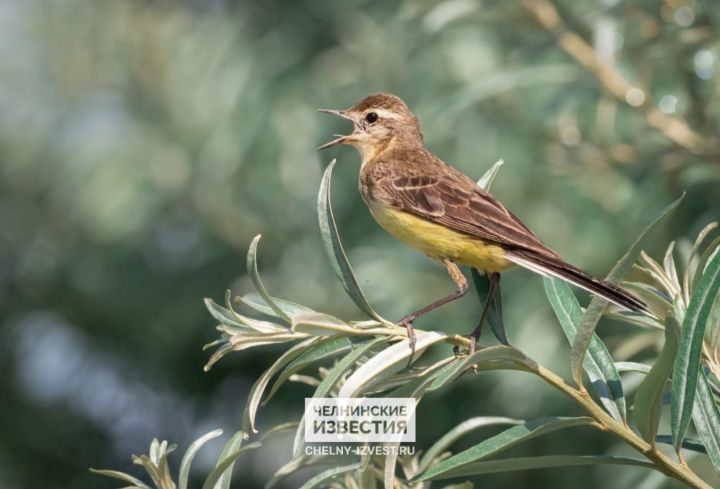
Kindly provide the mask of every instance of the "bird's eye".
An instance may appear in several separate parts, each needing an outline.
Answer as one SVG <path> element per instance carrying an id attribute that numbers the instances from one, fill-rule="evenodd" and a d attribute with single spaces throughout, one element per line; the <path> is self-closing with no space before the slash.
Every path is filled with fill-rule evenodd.
<path id="1" fill-rule="evenodd" d="M 378 114 L 375 112 L 369 112 L 365 117 L 365 121 L 370 124 L 372 124 L 376 122 L 379 118 Z"/>

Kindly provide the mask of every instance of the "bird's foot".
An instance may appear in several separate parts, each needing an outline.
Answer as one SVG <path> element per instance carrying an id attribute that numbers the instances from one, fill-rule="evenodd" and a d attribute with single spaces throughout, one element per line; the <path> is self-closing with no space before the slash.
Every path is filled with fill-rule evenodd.
<path id="1" fill-rule="evenodd" d="M 413 323 L 415 319 L 414 315 L 409 315 L 400 320 L 398 324 L 406 329 L 410 348 L 411 352 L 410 356 L 408 360 L 407 367 L 411 365 L 414 359 L 417 338 L 414 330 Z"/>
<path id="2" fill-rule="evenodd" d="M 457 345 L 453 347 L 453 352 L 458 358 L 462 357 L 466 357 L 475 354 L 476 348 L 478 338 L 472 334 L 470 335 L 463 335 L 463 337 L 468 339 L 470 343 L 467 351 L 463 351 L 460 346 Z"/>

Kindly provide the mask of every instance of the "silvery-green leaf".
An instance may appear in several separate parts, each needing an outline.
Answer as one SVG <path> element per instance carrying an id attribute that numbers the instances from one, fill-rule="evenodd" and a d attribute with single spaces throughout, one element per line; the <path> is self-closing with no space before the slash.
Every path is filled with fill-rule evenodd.
<path id="1" fill-rule="evenodd" d="M 258 292 L 266 303 L 278 317 L 290 323 L 290 318 L 279 306 L 273 299 L 267 291 L 262 282 L 259 275 L 257 263 L 257 249 L 258 243 L 261 237 L 259 233 L 252 241 L 249 247 L 247 257 L 247 271 L 253 282 Z"/>
<path id="2" fill-rule="evenodd" d="M 315 398 L 327 397 L 333 388 L 344 374 L 360 359 L 365 355 L 372 351 L 372 349 L 381 344 L 389 341 L 389 337 L 379 337 L 354 346 L 352 351 L 338 361 L 336 365 L 330 369 L 325 377 L 315 391 L 312 397 Z M 304 444 L 303 436 L 304 434 L 304 418 L 300 422 L 294 441 L 293 450 L 293 456 L 296 458 L 302 456 L 302 451 Z"/>
<path id="3" fill-rule="evenodd" d="M 406 367 L 411 351 L 408 340 L 402 340 L 380 352 L 356 370 L 346 381 L 337 397 L 354 397 L 367 382 L 380 376 L 388 376 Z M 446 334 L 435 332 L 417 332 L 414 360 L 417 360 L 428 347 L 447 338 Z"/>
<path id="4" fill-rule="evenodd" d="M 279 357 L 271 367 L 262 374 L 252 387 L 244 410 L 242 426 L 244 431 L 256 433 L 255 422 L 256 413 L 265 389 L 267 385 L 274 375 L 280 371 L 290 362 L 309 348 L 318 339 L 314 338 L 310 338 L 292 347 Z"/>
<path id="5" fill-rule="evenodd" d="M 474 366 L 481 369 L 487 365 L 495 363 L 499 364 L 500 368 L 525 370 L 530 367 L 531 360 L 519 351 L 514 348 L 503 345 L 499 345 L 480 349 L 473 354 L 464 358 L 459 358 L 442 369 L 440 373 L 436 376 L 432 384 L 429 388 L 430 391 L 436 390 L 445 385 L 457 379 L 469 369 Z"/>
<path id="6" fill-rule="evenodd" d="M 699 260 L 696 272 L 693 283 L 693 289 L 696 285 L 706 267 L 709 260 L 711 256 L 715 254 L 720 247 L 720 235 L 714 239 L 710 243 L 702 254 Z"/>
<path id="7" fill-rule="evenodd" d="M 461 423 L 449 431 L 431 446 L 423 455 L 418 465 L 417 472 L 421 473 L 429 467 L 433 461 L 461 437 L 474 430 L 487 426 L 502 424 L 513 424 L 515 425 L 523 423 L 523 421 L 505 417 L 482 416 L 469 419 Z"/>
<path id="8" fill-rule="evenodd" d="M 711 257 L 693 293 L 682 324 L 680 342 L 673 369 L 671 423 L 672 433 L 676 443 L 676 449 L 679 449 L 679 443 L 685 436 L 692 414 L 701 368 L 702 346 L 709 315 L 720 291 L 720 252 Z"/>
<path id="9" fill-rule="evenodd" d="M 700 371 L 697 386 L 697 398 L 693 407 L 692 418 L 699 436 L 714 467 L 717 473 L 720 473 L 720 412 L 711 391 L 707 377 L 703 371 Z"/>
<path id="10" fill-rule="evenodd" d="M 260 443 L 255 442 L 245 446 L 229 454 L 220 460 L 216 466 L 206 479 L 201 489 L 228 489 L 232 474 L 232 469 L 235 462 L 239 457 L 248 451 L 260 447 Z M 225 481 L 227 481 L 227 485 L 225 485 Z"/>
<path id="11" fill-rule="evenodd" d="M 500 159 L 478 180 L 477 185 L 483 189 L 489 192 L 490 187 L 500 168 L 504 163 L 504 159 Z"/>
<path id="12" fill-rule="evenodd" d="M 620 456 L 594 455 L 552 455 L 548 456 L 528 457 L 519 457 L 480 462 L 457 468 L 422 480 L 438 480 L 457 477 L 463 477 L 502 472 L 515 472 L 525 470 L 605 464 L 618 465 L 629 465 L 642 467 L 650 469 L 656 469 L 652 463 L 637 458 Z"/>
<path id="13" fill-rule="evenodd" d="M 231 309 L 228 309 L 219 305 L 210 299 L 205 299 L 205 303 L 212 316 L 222 324 L 244 331 L 264 333 L 271 333 L 286 332 L 287 328 L 271 322 L 254 319 L 242 315 Z"/>
<path id="14" fill-rule="evenodd" d="M 509 345 L 504 325 L 503 317 L 501 291 L 498 287 L 494 295 L 486 316 L 486 320 L 490 325 L 494 335 L 503 345 Z M 480 299 L 479 310 L 482 311 L 486 304 L 490 286 L 489 278 L 484 274 L 473 268 L 471 271 L 471 275 L 476 288 L 477 293 Z"/>
<path id="15" fill-rule="evenodd" d="M 571 368 L 572 378 L 578 386 L 582 386 L 582 376 L 584 359 L 598 323 L 608 305 L 608 301 L 596 295 L 591 301 L 584 314 L 577 331 L 571 350 Z M 660 221 L 678 206 L 684 195 L 663 209 L 653 221 L 646 227 L 623 257 L 613 268 L 605 280 L 611 283 L 619 283 L 630 268 L 640 253 L 650 233 Z"/>
<path id="16" fill-rule="evenodd" d="M 651 366 L 644 364 L 636 362 L 615 362 L 615 366 L 618 372 L 632 372 L 647 373 L 651 370 Z"/>
<path id="17" fill-rule="evenodd" d="M 456 469 L 480 461 L 518 444 L 541 435 L 566 428 L 593 424 L 592 419 L 587 417 L 571 418 L 552 417 L 533 420 L 517 426 L 512 427 L 465 450 L 431 467 L 425 471 L 415 476 L 414 480 L 421 481 L 439 478 L 450 472 L 456 473 Z"/>
<path id="18" fill-rule="evenodd" d="M 330 197 L 332 170 L 337 160 L 333 159 L 326 169 L 323 176 L 318 196 L 318 216 L 322 240 L 333 269 L 350 297 L 363 312 L 383 323 L 389 323 L 373 309 L 360 287 L 340 241 L 338 230 L 334 219 Z"/>
<path id="19" fill-rule="evenodd" d="M 262 314 L 269 316 L 279 317 L 273 308 L 268 305 L 268 304 L 261 295 L 255 292 L 251 292 L 237 298 L 239 302 L 249 307 Z M 310 308 L 287 300 L 271 297 L 273 303 L 275 303 L 286 315 L 291 317 L 297 313 L 311 313 L 315 311 Z"/>
<path id="20" fill-rule="evenodd" d="M 138 479 L 128 474 L 121 472 L 112 470 L 98 469 L 92 469 L 91 467 L 90 471 L 97 474 L 121 480 L 132 484 L 143 489 L 151 489 L 149 486 Z"/>
<path id="21" fill-rule="evenodd" d="M 211 476 L 206 479 L 205 485 L 214 489 L 228 489 L 231 481 L 233 464 L 225 464 L 224 462 L 233 454 L 240 450 L 242 445 L 249 437 L 247 433 L 241 430 L 235 433 L 228 441 L 223 448 L 220 455 L 217 463 L 211 475 L 217 474 L 217 478 L 213 484 L 210 484 Z"/>
<path id="22" fill-rule="evenodd" d="M 338 476 L 358 469 L 360 466 L 359 462 L 354 464 L 337 467 L 327 470 L 313 477 L 300 487 L 300 489 L 310 489 L 320 487 L 327 487 L 326 483 L 334 479 Z"/>
<path id="23" fill-rule="evenodd" d="M 278 469 L 264 487 L 264 489 L 271 489 L 288 476 L 296 472 L 300 469 L 309 466 L 320 463 L 325 463 L 323 464 L 331 463 L 327 457 L 302 455 L 303 456 L 296 457 Z"/>
<path id="24" fill-rule="evenodd" d="M 318 341 L 304 352 L 297 358 L 288 364 L 278 376 L 270 390 L 263 404 L 267 403 L 274 395 L 279 388 L 295 373 L 321 360 L 337 355 L 350 349 L 352 345 L 348 339 L 344 337 L 338 338 L 329 338 Z"/>
<path id="25" fill-rule="evenodd" d="M 221 324 L 232 326 L 238 329 L 248 331 L 252 330 L 246 325 L 239 321 L 231 312 L 231 311 L 219 305 L 209 298 L 205 298 L 204 301 L 206 307 L 213 318 Z"/>
<path id="26" fill-rule="evenodd" d="M 333 316 L 327 314 L 315 312 L 316 313 L 297 313 L 293 318 L 291 327 L 292 331 L 317 336 L 328 336 L 341 334 L 346 335 L 352 335 L 357 334 L 357 330 L 345 321 Z"/>
<path id="27" fill-rule="evenodd" d="M 672 306 L 672 298 L 668 295 L 666 291 L 652 285 L 643 282 L 623 281 L 623 285 L 625 288 L 641 292 L 643 298 L 650 297 L 664 306 L 668 308 Z"/>
<path id="28" fill-rule="evenodd" d="M 634 407 L 634 417 L 640 435 L 649 443 L 654 444 L 660 419 L 663 393 L 675 360 L 675 356 L 677 352 L 679 336 L 679 327 L 673 316 L 669 315 L 666 320 L 665 341 L 663 348 L 654 364 L 636 391 Z"/>
<path id="29" fill-rule="evenodd" d="M 661 265 L 648 255 L 645 251 L 641 251 L 639 257 L 639 261 L 645 265 L 645 267 L 640 269 L 644 272 L 647 273 L 660 285 L 661 285 L 668 295 L 674 300 L 678 291 L 676 290 L 671 277 L 669 277 Z"/>
<path id="30" fill-rule="evenodd" d="M 604 344 L 595 333 L 588 344 L 588 352 L 583 362 L 583 366 L 594 389 L 603 405 L 610 415 L 618 421 L 624 422 L 626 414 L 626 404 L 621 381 L 611 356 Z M 559 279 L 547 277 L 543 278 L 546 294 L 557 317 L 565 335 L 572 346 L 575 339 L 578 327 L 583 316 L 583 312 L 575 296 L 567 283 Z"/>
<path id="31" fill-rule="evenodd" d="M 687 439 L 687 438 L 682 441 L 682 448 L 693 451 L 699 453 L 707 454 L 707 451 L 705 447 L 701 442 L 695 440 Z M 673 439 L 671 435 L 656 435 L 656 442 L 665 444 L 670 445 L 674 445 Z"/>
<path id="32" fill-rule="evenodd" d="M 663 265 L 663 269 L 666 275 L 670 280 L 676 293 L 678 294 L 681 292 L 681 288 L 676 266 L 673 254 L 675 247 L 675 241 L 672 241 L 668 247 L 664 256 Z"/>
<path id="33" fill-rule="evenodd" d="M 690 283 L 694 281 L 695 276 L 698 269 L 697 264 L 693 267 L 692 264 L 694 259 L 700 255 L 700 247 L 710 233 L 718 226 L 718 222 L 711 222 L 700 232 L 692 247 L 688 258 L 683 277 L 683 287 L 686 294 L 690 293 Z M 689 294 L 686 298 L 689 303 Z"/>
<path id="34" fill-rule="evenodd" d="M 305 336 L 306 335 L 280 334 L 273 334 L 271 335 L 234 335 L 229 338 L 228 341 L 234 351 L 241 351 L 246 349 L 264 345 L 281 343 L 296 340 Z"/>
<path id="35" fill-rule="evenodd" d="M 179 489 L 187 489 L 190 469 L 193 460 L 198 451 L 202 448 L 203 445 L 209 441 L 222 435 L 223 431 L 219 429 L 217 429 L 202 436 L 192 443 L 185 453 L 181 462 L 178 481 Z"/>

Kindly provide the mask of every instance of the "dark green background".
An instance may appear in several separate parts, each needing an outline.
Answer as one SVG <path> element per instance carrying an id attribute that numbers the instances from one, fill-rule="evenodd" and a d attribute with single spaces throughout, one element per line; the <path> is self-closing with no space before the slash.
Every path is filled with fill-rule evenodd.
<path id="1" fill-rule="evenodd" d="M 280 352 L 269 348 L 229 355 L 208 374 L 201 370 L 209 354 L 200 347 L 217 336 L 201 299 L 221 300 L 226 287 L 245 293 L 252 287 L 244 271 L 245 249 L 254 235 L 261 232 L 260 264 L 267 287 L 275 294 L 348 319 L 362 319 L 335 279 L 325 259 L 316 226 L 315 199 L 323 166 L 338 156 L 333 189 L 336 217 L 353 265 L 370 300 L 387 317 L 396 318 L 453 288 L 443 269 L 391 239 L 373 222 L 355 189 L 359 158 L 349 147 L 318 154 L 312 149 L 348 126 L 314 111 L 318 107 L 344 108 L 375 90 L 400 94 L 420 117 L 429 148 L 476 179 L 500 157 L 506 160 L 492 191 L 572 263 L 603 276 L 658 209 L 687 191 L 686 201 L 656 236 L 651 252 L 657 256 L 672 238 L 693 236 L 720 211 L 720 161 L 716 143 L 719 118 L 717 65 L 720 13 L 712 1 L 563 1 L 557 4 L 567 26 L 606 54 L 624 77 L 642 88 L 649 103 L 690 124 L 708 148 L 679 147 L 647 123 L 646 112 L 604 92 L 599 79 L 567 54 L 520 2 L 493 0 L 403 1 L 244 1 L 4 0 L 0 8 L 0 488 L 110 488 L 118 485 L 86 471 L 89 466 L 138 472 L 129 455 L 145 452 L 153 436 L 179 443 L 182 451 L 198 435 L 220 426 L 228 433 L 236 430 L 249 386 Z M 487 373 L 429 397 L 418 415 L 419 447 L 426 446 L 464 418 L 480 415 L 536 416 L 578 414 L 577 408 L 535 379 L 515 373 Z M 502 279 L 507 322 L 512 343 L 567 376 L 568 348 L 535 276 L 518 270 Z M 639 487 L 649 474 L 641 469 L 596 467 L 487 476 L 481 487 Z M 579 428 L 531 441 L 517 453 L 624 453 L 612 438 Z M 288 440 L 281 440 L 239 462 L 234 487 L 259 487 L 290 454 Z M 479 306 L 472 295 L 419 321 L 418 326 L 464 333 L 474 325 Z M 261 427 L 299 418 L 305 387 L 289 386 L 259 416 Z M 641 332 L 610 323 L 599 330 L 618 360 L 653 355 L 653 348 L 630 349 Z M 221 442 L 197 458 L 195 475 L 208 470 Z M 285 486 L 296 487 L 307 473 Z"/>

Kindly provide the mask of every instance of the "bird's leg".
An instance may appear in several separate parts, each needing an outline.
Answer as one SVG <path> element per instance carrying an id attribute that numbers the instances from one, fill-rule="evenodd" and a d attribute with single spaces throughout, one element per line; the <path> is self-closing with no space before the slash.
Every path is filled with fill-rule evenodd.
<path id="1" fill-rule="evenodd" d="M 496 272 L 488 274 L 489 284 L 487 295 L 478 324 L 469 336 L 471 343 L 468 355 L 472 355 L 475 351 L 477 341 L 481 335 L 482 329 L 484 323 L 491 304 L 495 301 L 496 292 L 499 290 L 500 274 Z"/>
<path id="2" fill-rule="evenodd" d="M 408 365 L 412 362 L 415 350 L 416 338 L 413 327 L 414 321 L 421 316 L 443 305 L 453 301 L 465 295 L 468 289 L 468 284 L 466 279 L 456 264 L 448 259 L 443 259 L 442 262 L 445 266 L 449 274 L 457 286 L 457 290 L 451 294 L 436 301 L 414 312 L 409 314 L 400 320 L 399 324 L 406 328 L 411 350 L 411 354 Z"/>

